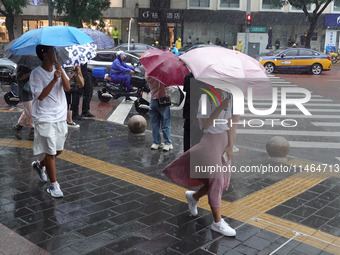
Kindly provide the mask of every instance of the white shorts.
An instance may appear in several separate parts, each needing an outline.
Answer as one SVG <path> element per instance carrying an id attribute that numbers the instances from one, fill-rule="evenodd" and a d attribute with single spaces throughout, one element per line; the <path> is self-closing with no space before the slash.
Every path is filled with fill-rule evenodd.
<path id="1" fill-rule="evenodd" d="M 59 122 L 48 122 L 36 123 L 35 125 L 33 153 L 35 155 L 41 154 L 56 155 L 57 151 L 61 151 L 64 149 L 64 145 L 67 135 L 68 129 L 66 121 L 61 121 Z"/>

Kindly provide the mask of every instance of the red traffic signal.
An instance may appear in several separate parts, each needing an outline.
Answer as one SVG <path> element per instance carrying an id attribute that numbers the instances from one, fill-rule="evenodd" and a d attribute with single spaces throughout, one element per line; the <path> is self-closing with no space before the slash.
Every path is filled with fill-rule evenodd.
<path id="1" fill-rule="evenodd" d="M 246 25 L 250 26 L 251 24 L 252 18 L 251 14 L 247 14 L 246 17 Z"/>

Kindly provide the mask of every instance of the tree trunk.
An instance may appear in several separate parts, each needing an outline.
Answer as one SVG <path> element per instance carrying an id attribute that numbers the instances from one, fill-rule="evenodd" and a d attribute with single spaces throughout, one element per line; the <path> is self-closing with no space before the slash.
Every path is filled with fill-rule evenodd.
<path id="1" fill-rule="evenodd" d="M 12 14 L 8 14 L 6 17 L 5 23 L 8 33 L 9 37 L 9 41 L 15 40 L 14 39 L 14 15 Z"/>
<path id="2" fill-rule="evenodd" d="M 311 48 L 310 44 L 311 40 L 311 38 L 315 30 L 317 23 L 318 17 L 313 17 L 310 21 L 310 25 L 307 35 L 305 44 L 305 48 Z"/>

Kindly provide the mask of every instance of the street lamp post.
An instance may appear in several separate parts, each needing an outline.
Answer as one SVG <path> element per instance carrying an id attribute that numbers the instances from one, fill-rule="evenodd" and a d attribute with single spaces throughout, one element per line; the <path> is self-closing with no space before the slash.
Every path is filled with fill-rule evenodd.
<path id="1" fill-rule="evenodd" d="M 53 24 L 53 0 L 48 0 L 48 18 L 49 26 L 52 26 Z"/>
<path id="2" fill-rule="evenodd" d="M 245 54 L 248 54 L 248 50 L 249 38 L 250 27 L 246 24 L 246 28 L 245 43 Z M 251 0 L 247 0 L 247 13 L 246 13 L 247 15 L 250 14 L 250 10 Z"/>
<path id="3" fill-rule="evenodd" d="M 131 32 L 131 28 L 132 18 L 130 18 L 129 23 L 128 39 L 128 52 L 130 50 L 130 46 Z"/>

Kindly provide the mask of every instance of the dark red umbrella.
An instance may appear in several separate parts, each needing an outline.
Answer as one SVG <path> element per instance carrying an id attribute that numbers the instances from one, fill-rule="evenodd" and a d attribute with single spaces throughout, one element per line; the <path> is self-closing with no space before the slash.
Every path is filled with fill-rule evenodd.
<path id="1" fill-rule="evenodd" d="M 189 71 L 182 61 L 180 61 L 178 56 L 174 54 L 167 50 L 149 49 L 151 50 L 146 50 L 142 56 L 139 60 L 143 65 L 148 76 L 151 77 L 167 86 L 184 86 L 184 79 L 185 75 L 189 73 Z"/>

